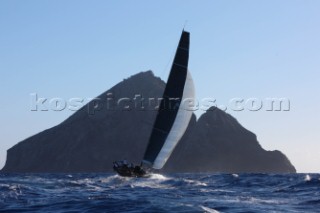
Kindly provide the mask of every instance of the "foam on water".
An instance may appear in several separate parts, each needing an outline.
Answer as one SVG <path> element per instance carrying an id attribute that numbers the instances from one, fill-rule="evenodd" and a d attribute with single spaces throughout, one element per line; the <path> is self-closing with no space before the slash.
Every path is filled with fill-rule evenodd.
<path id="1" fill-rule="evenodd" d="M 195 180 L 185 179 L 183 179 L 184 182 L 189 183 L 193 185 L 200 186 L 207 186 L 207 184 L 203 182 Z"/>
<path id="2" fill-rule="evenodd" d="M 302 174 L 243 174 L 239 175 L 227 174 L 173 174 L 167 175 L 153 174 L 148 178 L 127 178 L 112 174 L 35 174 L 31 175 L 15 174 L 1 174 L 0 179 L 0 211 L 7 212 L 23 211 L 36 212 L 62 212 L 66 211 L 75 212 L 171 212 L 261 212 L 317 212 L 320 207 L 319 196 L 320 186 L 320 174 Z"/>
<path id="3" fill-rule="evenodd" d="M 148 178 L 155 180 L 165 181 L 171 179 L 161 174 L 152 173 L 150 177 Z"/>
<path id="4" fill-rule="evenodd" d="M 139 187 L 155 188 L 162 189 L 170 189 L 175 188 L 172 186 L 165 183 L 170 180 L 172 179 L 170 178 L 160 174 L 151 174 L 150 177 L 146 178 L 130 178 L 130 185 L 132 188 Z"/>
<path id="5" fill-rule="evenodd" d="M 311 181 L 311 177 L 308 173 L 307 175 L 305 175 L 304 181 Z"/>
<path id="6" fill-rule="evenodd" d="M 232 174 L 233 177 L 238 178 L 240 176 L 237 174 Z"/>
<path id="7" fill-rule="evenodd" d="M 122 178 L 118 175 L 111 175 L 113 176 L 108 176 L 104 178 L 102 178 L 101 177 L 100 182 L 104 183 L 108 183 L 112 182 L 117 179 Z"/>
<path id="8" fill-rule="evenodd" d="M 218 213 L 220 212 L 214 209 L 208 208 L 210 207 L 200 206 L 205 212 L 206 213 Z"/>

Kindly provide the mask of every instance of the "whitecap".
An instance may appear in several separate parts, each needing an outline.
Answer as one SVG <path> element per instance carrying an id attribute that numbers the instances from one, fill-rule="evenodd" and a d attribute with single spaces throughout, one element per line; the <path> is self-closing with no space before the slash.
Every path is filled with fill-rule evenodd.
<path id="1" fill-rule="evenodd" d="M 153 182 L 148 181 L 144 181 L 142 182 L 137 182 L 130 184 L 130 187 L 133 188 L 137 187 L 146 188 L 163 189 L 170 189 L 174 187 L 165 184 L 161 184 Z"/>
<path id="2" fill-rule="evenodd" d="M 307 174 L 304 179 L 304 181 L 310 181 L 312 179 L 310 175 L 308 174 Z"/>
<path id="3" fill-rule="evenodd" d="M 204 211 L 206 213 L 218 213 L 220 212 L 214 209 L 208 208 L 210 207 L 200 206 Z"/>
<path id="4" fill-rule="evenodd" d="M 187 183 L 190 183 L 195 185 L 196 186 L 207 186 L 207 184 L 200 181 L 187 179 L 182 180 Z"/>
<path id="5" fill-rule="evenodd" d="M 116 180 L 123 180 L 127 179 L 124 177 L 122 177 L 118 175 L 114 175 L 104 178 L 100 179 L 100 182 L 105 183 L 109 183 Z"/>
<path id="6" fill-rule="evenodd" d="M 86 178 L 85 179 L 73 180 L 69 182 L 76 185 L 85 185 L 86 186 L 90 184 L 94 183 L 93 180 Z"/>
<path id="7" fill-rule="evenodd" d="M 232 174 L 233 177 L 238 178 L 240 176 L 237 174 Z"/>
<path id="8" fill-rule="evenodd" d="M 230 190 L 219 189 L 215 189 L 211 191 L 216 192 L 230 193 L 234 193 L 236 191 Z"/>
<path id="9" fill-rule="evenodd" d="M 235 197 L 231 196 L 222 196 L 224 197 L 220 197 L 220 199 L 213 198 L 207 199 L 206 198 L 205 202 L 218 202 L 222 200 L 227 203 L 239 203 L 256 204 L 282 204 L 287 202 L 273 199 L 262 199 L 254 197 L 244 196 Z"/>
<path id="10" fill-rule="evenodd" d="M 130 184 L 130 186 L 131 188 L 138 187 L 158 188 L 175 188 L 171 186 L 162 182 L 172 179 L 170 178 L 160 174 L 152 174 L 147 178 L 129 178 L 132 180 Z"/>
<path id="11" fill-rule="evenodd" d="M 268 204 L 280 204 L 284 203 L 284 202 L 277 200 L 276 200 L 268 199 L 270 200 L 266 199 L 261 199 L 253 197 L 251 197 L 248 201 L 249 203 L 253 203 Z"/>
<path id="12" fill-rule="evenodd" d="M 149 178 L 150 179 L 158 180 L 165 181 L 171 179 L 165 176 L 160 174 L 152 173 Z"/>

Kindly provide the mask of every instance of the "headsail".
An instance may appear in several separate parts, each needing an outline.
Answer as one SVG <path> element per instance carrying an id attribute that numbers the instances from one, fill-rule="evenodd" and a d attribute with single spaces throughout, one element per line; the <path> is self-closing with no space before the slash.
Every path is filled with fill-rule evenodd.
<path id="1" fill-rule="evenodd" d="M 161 169 L 169 158 L 175 147 L 183 135 L 188 125 L 192 115 L 192 111 L 183 108 L 183 107 L 180 103 L 187 98 L 194 98 L 194 88 L 193 81 L 189 72 L 188 71 L 189 45 L 190 36 L 189 32 L 183 31 L 179 43 L 172 66 L 160 105 L 150 138 L 149 143 L 144 156 L 143 163 L 151 165 L 155 169 Z"/>

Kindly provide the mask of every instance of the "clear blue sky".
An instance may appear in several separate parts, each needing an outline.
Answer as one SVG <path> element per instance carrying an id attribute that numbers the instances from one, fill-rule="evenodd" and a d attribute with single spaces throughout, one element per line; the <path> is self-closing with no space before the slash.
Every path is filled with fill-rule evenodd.
<path id="1" fill-rule="evenodd" d="M 268 112 L 264 110 L 253 112 L 246 110 L 242 112 L 228 111 L 244 126 L 256 134 L 261 145 L 268 150 L 278 149 L 285 153 L 300 172 L 320 172 L 320 114 L 319 86 L 320 78 L 320 1 L 301 0 L 263 1 L 189 1 L 185 0 L 175 1 L 71 1 L 32 1 L 2 0 L 0 4 L 0 89 L 1 93 L 0 130 L 0 168 L 5 164 L 6 150 L 23 139 L 60 123 L 74 112 L 66 110 L 61 112 L 30 112 L 30 93 L 38 93 L 39 96 L 49 98 L 59 97 L 67 99 L 75 97 L 93 98 L 123 79 L 141 71 L 152 69 L 156 75 L 166 80 L 180 33 L 185 21 L 189 20 L 185 29 L 191 32 L 191 53 L 189 66 L 194 78 L 198 99 L 212 97 L 222 104 L 235 97 L 248 98 L 288 97 L 291 102 L 291 110 L 287 112 Z"/>

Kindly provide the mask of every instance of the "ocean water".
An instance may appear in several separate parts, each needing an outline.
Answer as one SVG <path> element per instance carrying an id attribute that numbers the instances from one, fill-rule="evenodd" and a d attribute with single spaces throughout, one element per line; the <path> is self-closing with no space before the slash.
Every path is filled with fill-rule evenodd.
<path id="1" fill-rule="evenodd" d="M 0 212 L 121 212 L 215 212 L 320 212 L 320 174 L 170 174 L 166 175 L 154 174 L 149 178 L 126 178 L 110 173 L 100 174 L 0 174 Z"/>

